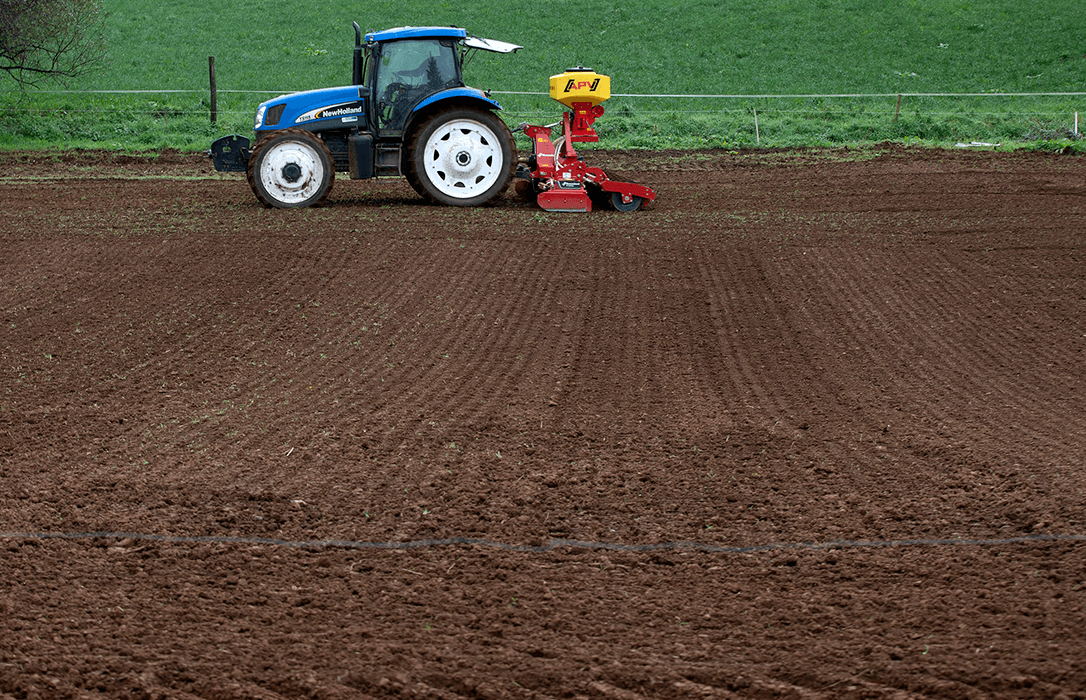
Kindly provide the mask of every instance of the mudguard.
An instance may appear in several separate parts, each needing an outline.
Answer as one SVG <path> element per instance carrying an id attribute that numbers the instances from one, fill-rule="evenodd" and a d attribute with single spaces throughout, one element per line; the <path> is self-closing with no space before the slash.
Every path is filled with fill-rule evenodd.
<path id="1" fill-rule="evenodd" d="M 501 110 L 502 109 L 499 103 L 487 96 L 485 92 L 476 88 L 466 87 L 457 87 L 443 90 L 435 93 L 427 97 L 416 104 L 412 111 L 416 112 L 426 107 L 439 101 L 454 98 L 465 97 L 482 102 L 482 108 Z"/>

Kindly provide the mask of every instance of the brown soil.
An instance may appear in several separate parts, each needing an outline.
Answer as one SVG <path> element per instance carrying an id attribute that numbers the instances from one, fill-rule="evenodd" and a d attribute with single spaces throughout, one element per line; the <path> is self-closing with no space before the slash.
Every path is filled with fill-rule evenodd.
<path id="1" fill-rule="evenodd" d="M 1069 156 L 885 149 L 880 152 L 586 153 L 593 166 L 657 189 L 657 203 L 638 213 L 549 214 L 513 199 L 472 211 L 424 205 L 402 181 L 337 182 L 328 206 L 300 211 L 262 209 L 239 176 L 216 176 L 200 155 L 0 154 L 0 571 L 0 698 L 648 698 L 1086 698 L 1086 160 Z"/>

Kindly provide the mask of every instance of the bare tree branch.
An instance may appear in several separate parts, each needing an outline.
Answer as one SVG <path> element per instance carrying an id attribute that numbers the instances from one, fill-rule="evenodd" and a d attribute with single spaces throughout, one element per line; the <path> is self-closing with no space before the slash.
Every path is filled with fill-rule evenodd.
<path id="1" fill-rule="evenodd" d="M 101 0 L 0 0 L 0 71 L 24 86 L 36 86 L 48 80 L 64 81 L 87 73 L 104 61 L 106 52 L 104 26 L 101 9 Z"/>

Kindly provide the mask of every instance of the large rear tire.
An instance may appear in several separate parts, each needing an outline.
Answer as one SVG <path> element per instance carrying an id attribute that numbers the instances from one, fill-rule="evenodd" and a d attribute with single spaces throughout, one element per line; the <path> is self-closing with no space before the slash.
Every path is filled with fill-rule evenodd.
<path id="1" fill-rule="evenodd" d="M 494 200 L 506 190 L 514 174 L 516 165 L 516 150 L 511 132 L 502 120 L 489 111 L 466 108 L 452 108 L 435 113 L 415 131 L 409 147 L 405 174 L 411 186 L 432 202 L 452 206 L 479 206 Z"/>
<path id="2" fill-rule="evenodd" d="M 252 151 L 249 160 L 247 174 L 250 185 L 255 195 L 265 206 L 279 208 L 297 208 L 311 206 L 326 198 L 332 187 L 335 175 L 334 162 L 330 151 L 322 139 L 308 131 L 300 129 L 286 129 L 271 133 L 259 141 Z"/>

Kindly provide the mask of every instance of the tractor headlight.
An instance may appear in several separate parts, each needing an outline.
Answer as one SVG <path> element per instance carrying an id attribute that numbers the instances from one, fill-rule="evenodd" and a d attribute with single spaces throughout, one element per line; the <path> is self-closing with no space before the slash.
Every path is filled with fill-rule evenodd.
<path id="1" fill-rule="evenodd" d="M 260 104 L 257 110 L 254 121 L 254 130 L 258 129 L 261 127 L 267 107 L 266 104 Z"/>

